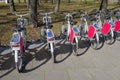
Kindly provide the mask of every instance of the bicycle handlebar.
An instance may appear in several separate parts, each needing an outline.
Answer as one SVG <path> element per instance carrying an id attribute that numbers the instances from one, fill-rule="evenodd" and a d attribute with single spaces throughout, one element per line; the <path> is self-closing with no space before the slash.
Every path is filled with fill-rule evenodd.
<path id="1" fill-rule="evenodd" d="M 15 15 L 21 17 L 29 15 L 29 13 L 22 14 L 12 13 Z"/>
<path id="2" fill-rule="evenodd" d="M 43 13 L 39 13 L 40 15 L 44 15 L 53 14 L 56 12 L 47 12 Z"/>

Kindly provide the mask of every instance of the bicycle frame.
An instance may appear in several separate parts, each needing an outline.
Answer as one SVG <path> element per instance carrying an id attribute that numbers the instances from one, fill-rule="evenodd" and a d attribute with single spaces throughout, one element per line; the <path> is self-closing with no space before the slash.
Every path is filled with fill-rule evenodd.
<path id="1" fill-rule="evenodd" d="M 106 26 L 103 26 L 102 32 L 104 35 L 107 35 L 108 33 L 111 32 L 112 39 L 114 37 L 114 29 L 115 28 L 114 25 L 115 25 L 113 20 L 112 17 L 110 17 L 111 18 L 104 21 L 104 24 L 103 25 L 105 24 L 109 24 L 109 26 L 106 25 Z M 103 30 L 106 32 L 103 32 Z M 109 27 L 110 26 L 110 28 Z M 106 27 L 106 28 L 105 28 Z M 108 28 L 107 28 L 108 27 Z M 105 30 L 104 30 L 105 29 Z"/>
<path id="2" fill-rule="evenodd" d="M 67 21 L 67 37 L 68 39 L 70 32 L 71 26 L 70 22 L 72 18 L 73 19 L 72 15 L 69 13 L 65 16 L 65 18 Z"/>
<path id="3" fill-rule="evenodd" d="M 78 27 L 80 31 L 82 26 L 83 28 L 84 33 L 86 33 L 88 32 L 88 23 L 86 17 L 87 13 L 86 15 L 85 13 L 81 15 L 81 19 L 82 21 L 79 25 Z"/>

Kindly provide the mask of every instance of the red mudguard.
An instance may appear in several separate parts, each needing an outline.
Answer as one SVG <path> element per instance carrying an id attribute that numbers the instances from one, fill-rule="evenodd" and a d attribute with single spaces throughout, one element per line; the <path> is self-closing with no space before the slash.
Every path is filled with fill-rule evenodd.
<path id="1" fill-rule="evenodd" d="M 114 32 L 115 31 L 116 32 L 120 30 L 120 21 L 116 21 L 115 24 Z"/>
<path id="2" fill-rule="evenodd" d="M 93 38 L 95 34 L 95 30 L 94 26 L 90 26 L 88 30 L 88 36 L 89 38 Z"/>
<path id="3" fill-rule="evenodd" d="M 110 29 L 110 27 L 111 27 L 109 23 L 104 23 L 102 27 L 102 31 L 101 29 L 102 33 L 102 34 L 107 35 L 109 33 Z"/>
<path id="4" fill-rule="evenodd" d="M 69 39 L 71 43 L 73 42 L 74 38 L 74 32 L 72 28 L 70 31 L 70 35 Z"/>

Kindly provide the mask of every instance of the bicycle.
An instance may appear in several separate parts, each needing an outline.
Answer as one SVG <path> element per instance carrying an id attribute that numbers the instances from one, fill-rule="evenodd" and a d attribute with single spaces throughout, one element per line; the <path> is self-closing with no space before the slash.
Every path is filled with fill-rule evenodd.
<path id="1" fill-rule="evenodd" d="M 112 11 L 108 11 L 105 16 L 104 18 L 104 22 L 102 28 L 102 34 L 104 35 L 105 43 L 109 45 L 111 45 L 114 41 L 114 26 L 115 24 L 112 17 L 113 13 Z"/>
<path id="2" fill-rule="evenodd" d="M 115 11 L 115 15 L 116 19 L 115 22 L 115 26 L 114 30 L 115 34 L 117 40 L 120 41 L 120 10 L 116 10 L 118 11 Z"/>
<path id="3" fill-rule="evenodd" d="M 40 32 L 42 40 L 45 41 L 46 39 L 47 43 L 47 48 L 49 52 L 50 50 L 52 57 L 52 61 L 55 62 L 54 60 L 55 54 L 54 56 L 55 48 L 55 36 L 51 28 L 54 26 L 51 25 L 52 21 L 50 16 L 48 16 L 48 14 L 52 14 L 54 12 L 51 12 L 47 13 L 39 13 L 43 15 L 44 15 L 43 20 L 43 24 L 45 24 L 45 28 L 44 26 L 41 30 L 41 34 Z"/>
<path id="4" fill-rule="evenodd" d="M 27 14 L 23 14 L 17 15 L 19 14 L 13 13 L 17 16 L 19 16 L 19 18 L 17 20 L 17 25 L 13 30 L 12 38 L 10 42 L 11 48 L 14 55 L 15 63 L 16 69 L 17 67 L 18 72 L 21 72 L 22 71 L 23 63 L 23 59 L 24 57 L 23 56 L 25 52 L 26 44 L 26 30 L 25 26 L 28 22 L 27 19 L 26 19 L 22 17 L 28 15 L 28 12 Z"/>
<path id="5" fill-rule="evenodd" d="M 86 11 L 82 11 L 82 13 L 80 17 L 81 17 L 81 23 L 79 23 L 78 28 L 79 28 L 81 37 L 86 38 L 87 36 L 88 30 L 88 26 L 87 17 L 88 15 Z"/>
<path id="6" fill-rule="evenodd" d="M 73 21 L 73 16 L 71 15 L 76 14 L 76 12 L 72 12 L 74 13 L 67 13 L 65 17 L 66 22 L 67 20 L 67 25 L 63 24 L 65 25 L 62 25 L 62 28 L 61 33 L 62 31 L 61 35 L 64 35 L 66 37 L 67 41 L 69 41 L 70 42 L 72 46 L 72 50 L 75 56 L 76 55 L 77 57 L 78 51 L 78 43 L 80 36 L 80 32 L 78 28 L 76 27 L 78 26 L 74 26 L 78 23 L 75 21 Z M 72 26 L 72 27 L 71 28 L 71 26 Z"/>
<path id="7" fill-rule="evenodd" d="M 92 15 L 90 19 L 91 23 L 89 28 L 88 31 L 88 38 L 89 38 L 91 43 L 91 47 L 94 49 L 98 49 L 98 47 L 100 43 L 100 37 L 104 37 L 103 36 L 101 32 L 102 25 L 101 16 L 101 12 L 100 11 Z"/>

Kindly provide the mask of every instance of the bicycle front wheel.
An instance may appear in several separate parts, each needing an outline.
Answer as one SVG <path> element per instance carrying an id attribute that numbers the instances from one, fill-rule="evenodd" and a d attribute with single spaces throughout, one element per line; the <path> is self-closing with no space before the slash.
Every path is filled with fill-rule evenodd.
<path id="1" fill-rule="evenodd" d="M 96 50 L 98 48 L 99 44 L 99 34 L 96 33 L 96 34 L 92 40 L 90 40 L 91 44 L 91 47 Z"/>
<path id="2" fill-rule="evenodd" d="M 113 43 L 114 39 L 114 35 L 112 30 L 110 30 L 110 32 L 104 37 L 105 39 L 105 43 L 109 45 L 111 45 Z"/>
<path id="3" fill-rule="evenodd" d="M 116 40 L 120 41 L 120 31 L 119 31 L 117 32 L 116 33 Z"/>
<path id="4" fill-rule="evenodd" d="M 54 43 L 50 43 L 50 50 L 52 57 L 52 62 L 55 63 L 55 61 L 54 50 L 55 46 Z"/>
<path id="5" fill-rule="evenodd" d="M 19 53 L 18 56 L 18 62 L 15 63 L 16 67 L 16 68 L 18 71 L 19 72 L 23 71 L 22 70 L 23 64 L 23 59 L 22 54 Z"/>
<path id="6" fill-rule="evenodd" d="M 75 41 L 75 38 L 74 41 L 72 44 L 73 53 L 76 57 L 78 53 L 78 42 Z"/>

